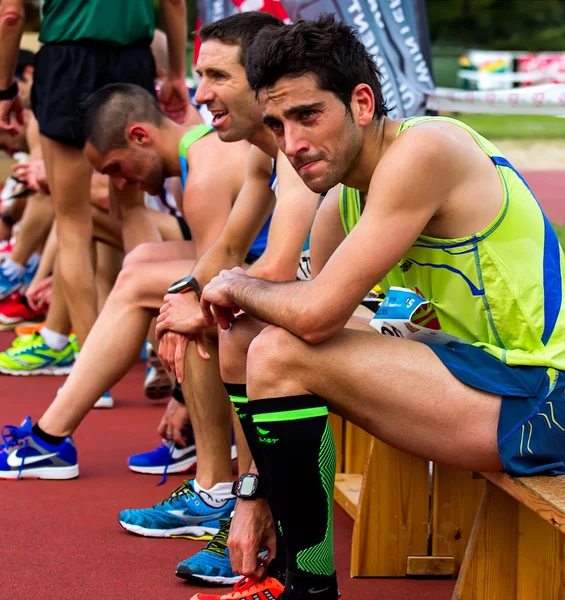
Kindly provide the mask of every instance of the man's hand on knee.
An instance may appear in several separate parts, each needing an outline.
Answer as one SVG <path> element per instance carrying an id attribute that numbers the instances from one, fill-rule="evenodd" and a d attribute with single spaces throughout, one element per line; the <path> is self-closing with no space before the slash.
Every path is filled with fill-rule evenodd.
<path id="1" fill-rule="evenodd" d="M 189 420 L 189 414 L 186 405 L 182 404 L 175 399 L 171 399 L 168 404 L 162 419 L 158 427 L 158 433 L 163 438 L 175 442 L 175 444 L 181 447 L 186 447 L 186 441 L 182 434 L 182 429 Z"/>
<path id="2" fill-rule="evenodd" d="M 238 500 L 230 528 L 228 543 L 232 568 L 234 572 L 245 576 L 261 578 L 265 575 L 268 564 L 272 561 L 276 554 L 276 537 L 270 509 L 266 500 L 261 498 L 253 500 Z M 259 551 L 265 548 L 268 552 L 267 560 L 260 562 L 258 558 Z"/>
<path id="3" fill-rule="evenodd" d="M 160 338 L 159 345 L 159 349 L 158 354 L 163 367 L 175 376 L 176 380 L 181 384 L 184 379 L 184 365 L 186 352 L 190 340 L 189 337 L 173 332 L 168 331 Z"/>

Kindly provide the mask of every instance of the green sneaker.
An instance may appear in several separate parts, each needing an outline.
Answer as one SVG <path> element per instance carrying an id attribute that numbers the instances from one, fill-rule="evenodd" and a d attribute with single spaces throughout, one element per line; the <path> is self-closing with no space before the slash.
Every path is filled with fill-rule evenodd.
<path id="1" fill-rule="evenodd" d="M 75 355 L 80 353 L 80 347 L 75 333 L 71 333 L 69 336 L 69 341 Z"/>
<path id="2" fill-rule="evenodd" d="M 74 351 L 70 343 L 60 351 L 56 351 L 48 347 L 39 332 L 29 336 L 17 338 L 10 349 L 0 353 L 0 373 L 12 375 L 66 375 L 70 373 L 74 362 Z"/>

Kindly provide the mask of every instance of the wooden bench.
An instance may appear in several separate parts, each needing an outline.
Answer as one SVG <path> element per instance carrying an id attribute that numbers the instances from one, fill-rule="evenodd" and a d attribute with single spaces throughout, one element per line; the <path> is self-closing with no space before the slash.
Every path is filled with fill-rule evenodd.
<path id="1" fill-rule="evenodd" d="M 473 478 L 466 472 L 435 465 L 430 480 L 430 462 L 401 452 L 374 438 L 358 428 L 332 415 L 331 423 L 336 439 L 338 463 L 334 496 L 336 501 L 354 520 L 351 566 L 351 577 L 378 577 L 433 576 L 441 575 L 455 576 L 459 570 L 478 507 L 484 482 Z"/>
<path id="2" fill-rule="evenodd" d="M 513 478 L 504 473 L 481 473 L 487 480 L 460 573 L 453 596 L 453 600 L 565 600 L 565 476 L 549 477 Z"/>

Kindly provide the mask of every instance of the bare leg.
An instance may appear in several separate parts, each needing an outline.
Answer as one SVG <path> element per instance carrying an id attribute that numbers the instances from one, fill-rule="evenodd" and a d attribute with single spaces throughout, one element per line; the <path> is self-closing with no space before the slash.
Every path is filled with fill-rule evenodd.
<path id="1" fill-rule="evenodd" d="M 58 254 L 64 292 L 72 322 L 80 344 L 82 346 L 96 318 L 96 302 L 94 284 L 94 277 L 90 254 L 90 244 L 92 237 L 92 222 L 90 204 L 90 190 L 91 168 L 84 157 L 82 150 L 69 147 L 41 136 L 42 149 L 55 208 L 57 222 Z"/>
<path id="2" fill-rule="evenodd" d="M 187 364 L 190 368 L 189 383 L 183 381 L 182 390 L 190 414 L 198 456 L 196 479 L 203 488 L 209 489 L 217 483 L 230 481 L 232 476 L 230 430 L 231 432 L 231 409 L 224 386 L 219 376 L 217 341 L 210 340 L 207 345 L 211 360 L 204 361 L 198 357 L 192 343 L 187 352 Z"/>
<path id="3" fill-rule="evenodd" d="M 358 425 L 379 439 L 403 451 L 466 470 L 495 471 L 502 468 L 498 452 L 497 429 L 501 398 L 464 385 L 453 376 L 428 346 L 420 343 L 369 333 L 345 330 L 331 339 L 316 345 L 307 344 L 281 328 L 268 327 L 251 343 L 248 356 L 248 390 L 250 398 L 271 398 L 315 394 L 327 400 L 332 410 Z"/>
<path id="4" fill-rule="evenodd" d="M 51 301 L 47 315 L 45 326 L 52 331 L 65 335 L 69 335 L 71 330 L 71 324 L 62 287 L 60 272 L 58 268 L 58 262 L 56 259 L 53 277 L 52 288 Z"/>
<path id="5" fill-rule="evenodd" d="M 132 366 L 139 354 L 151 320 L 162 303 L 162 299 L 170 283 L 189 273 L 193 266 L 193 261 L 176 261 L 156 264 L 151 263 L 130 265 L 122 270 L 101 314 L 92 330 L 64 387 L 39 421 L 39 425 L 45 432 L 58 436 L 69 435 L 74 431 L 100 396 L 118 382 Z"/>
<path id="6" fill-rule="evenodd" d="M 53 219 L 53 208 L 51 198 L 39 193 L 29 197 L 22 217 L 20 230 L 17 236 L 17 243 L 12 253 L 11 258 L 15 263 L 25 266 L 32 254 L 40 249 L 45 242 L 50 230 Z"/>
<path id="7" fill-rule="evenodd" d="M 114 285 L 122 265 L 122 260 L 123 256 L 120 251 L 109 245 L 98 241 L 95 245 L 96 255 L 96 273 L 95 277 L 97 292 L 97 302 L 98 312 L 100 313 Z"/>

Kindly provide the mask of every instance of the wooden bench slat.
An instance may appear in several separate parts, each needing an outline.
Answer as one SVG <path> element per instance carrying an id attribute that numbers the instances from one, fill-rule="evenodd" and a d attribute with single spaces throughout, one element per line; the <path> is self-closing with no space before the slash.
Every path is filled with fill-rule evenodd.
<path id="1" fill-rule="evenodd" d="M 565 533 L 565 476 L 551 477 L 544 476 L 536 477 L 514 478 L 503 472 L 492 473 L 484 472 L 481 474 L 488 480 L 547 521 Z"/>
<path id="2" fill-rule="evenodd" d="M 348 515 L 355 520 L 357 516 L 363 476 L 359 474 L 337 474 L 334 489 L 334 499 L 341 508 L 343 508 Z"/>

